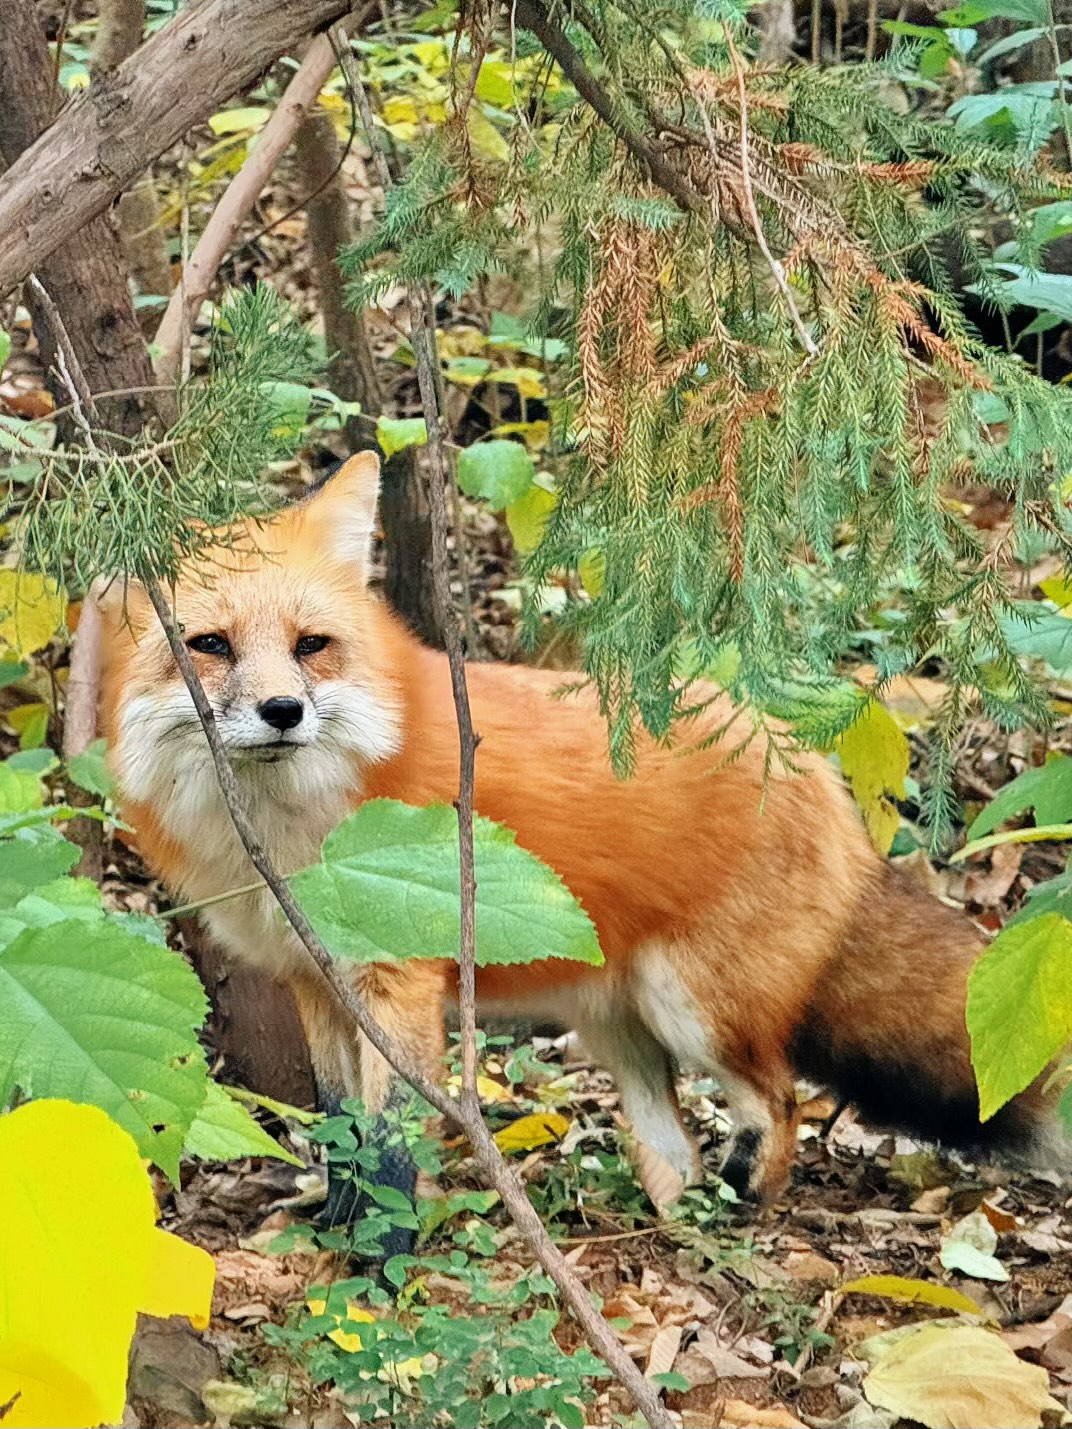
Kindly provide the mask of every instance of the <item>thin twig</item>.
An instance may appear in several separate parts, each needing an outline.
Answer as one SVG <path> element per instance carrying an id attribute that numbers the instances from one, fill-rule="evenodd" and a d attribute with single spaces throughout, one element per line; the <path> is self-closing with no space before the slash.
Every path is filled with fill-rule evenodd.
<path id="1" fill-rule="evenodd" d="M 818 348 L 804 325 L 781 263 L 774 257 L 769 248 L 755 201 L 751 176 L 749 152 L 749 129 L 747 91 L 743 65 L 729 26 L 724 28 L 724 38 L 736 78 L 740 116 L 741 179 L 745 205 L 757 244 L 769 268 L 786 305 L 791 321 L 801 343 L 810 359 L 818 355 Z M 705 105 L 701 102 L 699 106 L 713 161 L 717 162 L 714 135 Z"/>

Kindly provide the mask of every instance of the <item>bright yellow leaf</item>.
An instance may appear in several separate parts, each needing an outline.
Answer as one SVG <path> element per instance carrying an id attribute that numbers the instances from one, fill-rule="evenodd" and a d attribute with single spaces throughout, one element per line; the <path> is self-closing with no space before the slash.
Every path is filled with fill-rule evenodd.
<path id="1" fill-rule="evenodd" d="M 604 589 L 606 568 L 606 557 L 604 551 L 594 548 L 585 552 L 578 564 L 578 572 L 582 587 L 591 599 L 597 599 Z"/>
<path id="2" fill-rule="evenodd" d="M 337 1327 L 327 1332 L 327 1337 L 347 1353 L 358 1353 L 365 1347 L 360 1334 L 343 1328 L 347 1324 L 376 1324 L 376 1316 L 352 1302 L 347 1302 L 345 1314 L 332 1313 Z M 428 1367 L 421 1358 L 414 1357 L 404 1361 L 390 1362 L 377 1372 L 377 1377 L 388 1382 L 402 1382 L 426 1374 Z M 327 1300 L 313 1294 L 306 1301 L 306 1305 L 312 1315 L 321 1316 L 327 1314 Z M 370 1371 L 362 1371 L 359 1378 L 368 1379 L 374 1377 Z"/>
<path id="3" fill-rule="evenodd" d="M 557 1112 L 534 1113 L 521 1118 L 495 1133 L 494 1140 L 503 1153 L 527 1151 L 562 1140 L 571 1123 L 568 1118 Z"/>
<path id="4" fill-rule="evenodd" d="M 2 1429 L 74 1429 L 120 1422 L 124 1409 L 128 1355 L 138 1312 L 184 1315 L 201 1328 L 208 1323 L 215 1268 L 210 1255 L 156 1228 L 157 1209 L 149 1177 L 131 1137 L 97 1108 L 56 1100 L 29 1102 L 0 1120 L 0 1405 L 13 1400 Z"/>
<path id="5" fill-rule="evenodd" d="M 1049 600 L 1061 608 L 1061 613 L 1066 615 L 1070 613 L 1066 608 L 1072 605 L 1072 582 L 1062 577 L 1053 577 L 1040 582 L 1040 588 Z"/>
<path id="6" fill-rule="evenodd" d="M 513 64 L 507 61 L 485 59 L 481 65 L 475 88 L 476 97 L 500 109 L 508 109 L 514 105 L 517 97 L 513 81 Z"/>
<path id="7" fill-rule="evenodd" d="M 49 578 L 33 573 L 24 573 L 4 568 L 0 573 L 0 642 L 16 652 L 21 658 L 25 658 L 47 645 L 65 622 L 66 601 L 63 592 Z"/>
<path id="8" fill-rule="evenodd" d="M 520 435 L 528 448 L 533 451 L 541 451 L 548 445 L 550 438 L 550 424 L 546 419 L 527 422 L 514 422 L 502 423 L 492 429 L 491 435 L 498 436 Z"/>
<path id="9" fill-rule="evenodd" d="M 517 552 L 524 554 L 535 549 L 541 539 L 546 522 L 557 503 L 556 494 L 536 485 L 532 485 L 525 494 L 506 508 L 506 520 Z"/>
<path id="10" fill-rule="evenodd" d="M 42 745 L 46 737 L 50 710 L 48 704 L 41 702 L 32 702 L 15 707 L 6 713 L 6 721 L 11 728 L 20 738 L 20 743 L 23 748 L 34 748 Z"/>
<path id="11" fill-rule="evenodd" d="M 477 1076 L 477 1092 L 482 1102 L 493 1102 L 510 1101 L 514 1099 L 510 1089 L 494 1079 L 484 1076 Z M 461 1086 L 461 1079 L 458 1075 L 448 1078 L 446 1084 L 449 1090 L 454 1091 L 459 1090 Z"/>
<path id="12" fill-rule="evenodd" d="M 906 778 L 909 766 L 909 745 L 906 736 L 882 704 L 872 699 L 854 722 L 835 742 L 842 769 L 863 812 L 875 845 L 882 854 L 887 853 L 897 832 L 899 817 L 892 801 L 904 797 Z"/>
<path id="13" fill-rule="evenodd" d="M 973 1300 L 951 1287 L 917 1279 L 889 1275 L 865 1276 L 849 1282 L 839 1287 L 839 1294 L 864 1294 L 897 1301 L 903 1303 L 921 1303 L 978 1316 L 984 1313 Z"/>

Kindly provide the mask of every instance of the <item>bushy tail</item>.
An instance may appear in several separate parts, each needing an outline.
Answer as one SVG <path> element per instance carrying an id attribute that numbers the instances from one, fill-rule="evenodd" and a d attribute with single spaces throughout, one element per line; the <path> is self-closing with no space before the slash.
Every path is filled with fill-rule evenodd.
<path id="1" fill-rule="evenodd" d="M 860 899 L 856 920 L 824 978 L 794 1038 L 791 1054 L 798 1075 L 822 1084 L 855 1107 L 866 1122 L 963 1151 L 973 1157 L 1057 1169 L 1072 1168 L 1072 1143 L 1064 1141 L 1050 1099 L 1042 1094 L 1044 1077 L 986 1122 L 982 1124 L 965 1020 L 967 975 L 985 942 L 968 917 L 929 897 L 908 875 L 885 865 Z"/>

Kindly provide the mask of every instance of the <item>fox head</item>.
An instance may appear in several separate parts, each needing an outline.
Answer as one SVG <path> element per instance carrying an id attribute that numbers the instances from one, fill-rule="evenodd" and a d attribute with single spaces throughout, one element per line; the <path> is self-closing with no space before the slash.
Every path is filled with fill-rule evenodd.
<path id="1" fill-rule="evenodd" d="M 379 480 L 379 461 L 371 452 L 352 457 L 318 492 L 267 520 L 242 522 L 222 533 L 222 541 L 181 569 L 174 596 L 174 615 L 234 768 L 251 792 L 303 801 L 352 790 L 363 766 L 387 759 L 400 745 L 400 698 L 383 663 L 381 606 L 366 590 Z M 170 803 L 190 805 L 203 782 L 215 794 L 211 757 L 193 702 L 147 593 L 136 582 L 116 582 L 102 599 L 104 702 L 112 764 L 124 800 L 153 804 L 164 816 Z"/>

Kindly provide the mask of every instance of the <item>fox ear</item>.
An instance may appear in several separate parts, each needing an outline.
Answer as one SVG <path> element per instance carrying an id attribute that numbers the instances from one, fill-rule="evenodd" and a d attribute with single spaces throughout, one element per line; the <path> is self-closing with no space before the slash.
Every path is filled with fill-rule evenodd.
<path id="1" fill-rule="evenodd" d="M 338 561 L 356 566 L 363 578 L 367 578 L 380 484 L 380 461 L 373 451 L 363 451 L 349 458 L 309 502 L 309 514 L 314 517 L 323 536 L 324 549 L 330 551 Z"/>

